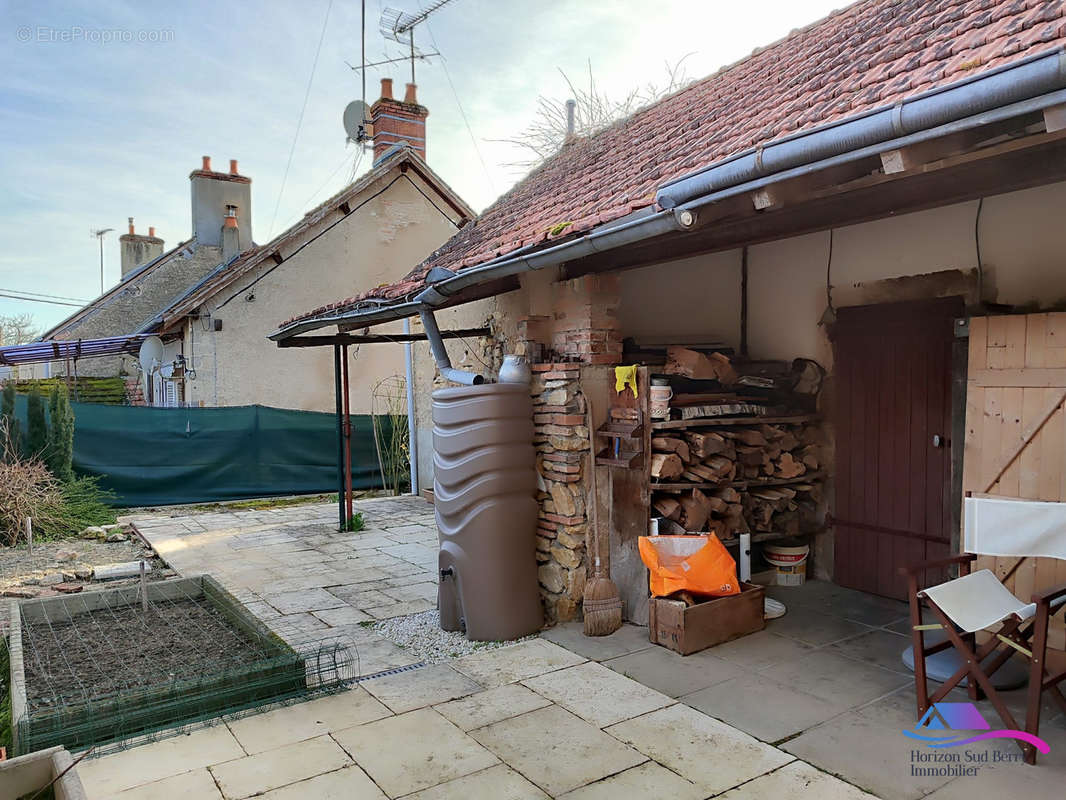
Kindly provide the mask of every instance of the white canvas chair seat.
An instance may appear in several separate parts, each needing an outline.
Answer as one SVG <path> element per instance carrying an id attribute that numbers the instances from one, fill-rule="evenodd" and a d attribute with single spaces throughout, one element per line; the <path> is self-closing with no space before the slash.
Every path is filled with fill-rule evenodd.
<path id="1" fill-rule="evenodd" d="M 1066 502 L 1048 502 L 986 496 L 966 497 L 962 554 L 911 565 L 900 570 L 907 577 L 912 629 L 912 648 L 919 718 L 931 707 L 964 682 L 972 701 L 986 695 L 1009 730 L 1020 730 L 1020 726 L 992 683 L 997 673 L 1021 654 L 1029 661 L 1025 731 L 1034 738 L 1018 742 L 1027 763 L 1035 763 L 1037 750 L 1046 753 L 1048 745 L 1038 738 L 1042 695 L 1046 692 L 1066 712 L 1066 698 L 1057 685 L 1066 679 L 1066 670 L 1056 674 L 1047 670 L 1048 628 L 1052 615 L 1066 603 L 1066 585 L 1038 588 L 1029 604 L 1022 601 L 1004 585 L 1027 557 L 1066 558 Z M 1018 558 L 1002 578 L 989 569 L 971 570 L 978 555 Z M 931 570 L 942 570 L 956 565 L 961 577 L 923 589 L 918 581 Z M 946 675 L 940 677 L 940 687 L 930 693 L 926 682 L 931 659 L 951 657 Z M 938 622 L 924 624 L 922 610 L 923 600 Z M 935 641 L 925 642 L 925 631 L 936 630 Z M 993 634 L 978 641 L 978 631 L 987 631 Z"/>
<path id="2" fill-rule="evenodd" d="M 997 624 L 1013 615 L 1022 620 L 1031 618 L 1036 612 L 1036 603 L 1024 604 L 1013 595 L 990 570 L 983 569 L 923 590 L 919 594 L 933 601 L 959 628 L 968 633 L 973 633 Z"/>

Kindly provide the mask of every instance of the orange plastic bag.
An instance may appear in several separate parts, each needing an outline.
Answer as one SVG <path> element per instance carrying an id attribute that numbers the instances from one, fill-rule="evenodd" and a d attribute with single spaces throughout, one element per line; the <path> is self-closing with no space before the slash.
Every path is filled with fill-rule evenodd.
<path id="1" fill-rule="evenodd" d="M 639 540 L 639 551 L 643 562 L 649 570 L 650 591 L 653 596 L 665 596 L 683 590 L 702 595 L 723 596 L 738 594 L 740 590 L 735 561 L 718 538 L 712 535 L 690 536 L 642 536 Z"/>

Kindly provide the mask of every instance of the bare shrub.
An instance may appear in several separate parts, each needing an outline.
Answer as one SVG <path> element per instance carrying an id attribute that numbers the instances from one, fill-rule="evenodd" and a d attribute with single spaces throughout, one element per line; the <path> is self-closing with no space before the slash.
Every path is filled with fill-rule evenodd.
<path id="1" fill-rule="evenodd" d="M 13 547 L 22 535 L 25 518 L 31 518 L 35 525 L 47 530 L 61 526 L 64 521 L 64 503 L 61 485 L 51 474 L 45 465 L 38 460 L 4 459 L 0 464 L 0 543 Z"/>

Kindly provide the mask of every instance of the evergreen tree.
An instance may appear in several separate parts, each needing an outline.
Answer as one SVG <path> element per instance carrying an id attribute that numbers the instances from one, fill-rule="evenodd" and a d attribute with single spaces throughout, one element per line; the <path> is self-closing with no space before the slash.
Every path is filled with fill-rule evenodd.
<path id="1" fill-rule="evenodd" d="M 50 422 L 49 441 L 46 456 L 46 464 L 55 477 L 65 483 L 72 481 L 74 477 L 72 467 L 74 432 L 75 422 L 66 387 L 57 381 L 54 385 L 50 400 Z"/>
<path id="2" fill-rule="evenodd" d="M 9 381 L 5 386 L 0 397 L 0 418 L 4 423 L 0 432 L 0 436 L 7 435 L 7 441 L 0 441 L 0 452 L 8 450 L 16 455 L 21 452 L 22 446 L 21 426 L 15 416 L 14 411 L 16 393 L 14 381 Z"/>
<path id="3" fill-rule="evenodd" d="M 26 439 L 27 455 L 36 458 L 44 458 L 47 449 L 49 438 L 44 399 L 35 385 L 28 396 L 27 413 L 27 435 Z"/>

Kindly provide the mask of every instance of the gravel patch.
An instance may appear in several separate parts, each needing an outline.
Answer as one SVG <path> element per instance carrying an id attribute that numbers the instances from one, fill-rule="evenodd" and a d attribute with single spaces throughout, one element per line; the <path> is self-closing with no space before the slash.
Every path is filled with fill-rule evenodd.
<path id="1" fill-rule="evenodd" d="M 440 628 L 439 610 L 433 610 L 384 620 L 368 627 L 383 637 L 402 647 L 420 660 L 430 664 L 442 662 L 484 650 L 495 649 L 529 639 L 536 638 L 536 634 L 510 641 L 485 642 L 471 641 L 461 632 L 448 632 Z"/>

